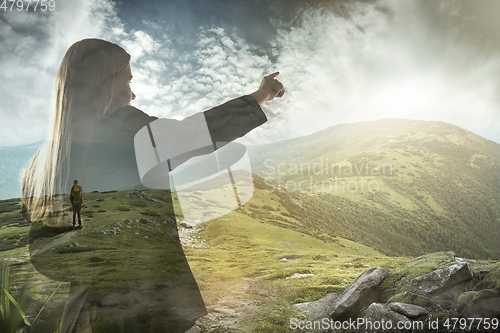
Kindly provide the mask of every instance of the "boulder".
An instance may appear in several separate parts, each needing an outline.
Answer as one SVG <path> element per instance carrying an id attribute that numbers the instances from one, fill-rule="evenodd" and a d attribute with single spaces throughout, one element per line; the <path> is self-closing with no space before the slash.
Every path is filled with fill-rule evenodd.
<path id="1" fill-rule="evenodd" d="M 478 284 L 474 286 L 473 290 L 476 291 L 478 291 L 486 289 L 495 289 L 497 285 L 498 284 L 494 281 L 485 280 L 478 283 Z"/>
<path id="2" fill-rule="evenodd" d="M 184 228 L 191 229 L 195 228 L 194 227 L 194 225 L 190 223 L 183 221 L 179 223 L 180 226 Z"/>
<path id="3" fill-rule="evenodd" d="M 372 303 L 366 311 L 364 318 L 363 329 L 372 332 L 399 332 L 403 330 L 397 330 L 398 324 L 403 325 L 400 323 L 411 323 L 411 321 L 404 315 L 386 308 L 382 304 L 378 303 Z M 379 327 L 375 325 L 382 325 L 383 323 L 384 327 Z M 387 322 L 391 322 L 391 324 L 387 324 Z"/>
<path id="4" fill-rule="evenodd" d="M 399 313 L 409 318 L 418 318 L 425 315 L 429 314 L 430 312 L 426 309 L 420 306 L 415 305 L 411 304 L 395 302 L 391 302 L 388 306 L 388 309 Z"/>
<path id="5" fill-rule="evenodd" d="M 372 267 L 361 274 L 335 301 L 331 306 L 327 313 L 331 318 L 336 319 L 341 317 L 350 309 L 356 307 L 356 304 L 371 292 L 374 288 L 378 286 L 386 276 L 388 272 L 387 268 L 379 267 Z"/>
<path id="6" fill-rule="evenodd" d="M 467 262 L 462 262 L 436 270 L 424 275 L 414 278 L 410 281 L 408 291 L 413 291 L 418 290 L 427 293 L 436 293 L 441 291 L 456 284 L 470 280 L 473 278 L 473 274 Z"/>
<path id="7" fill-rule="evenodd" d="M 328 317 L 328 311 L 333 303 L 338 297 L 338 293 L 330 293 L 325 296 L 315 301 L 302 303 L 298 303 L 293 305 L 297 310 L 306 314 L 314 319 L 323 318 Z"/>
<path id="8" fill-rule="evenodd" d="M 500 292 L 495 290 L 487 289 L 477 291 L 469 291 L 464 293 L 458 298 L 457 307 L 457 311 L 466 318 L 500 318 Z"/>
<path id="9" fill-rule="evenodd" d="M 366 324 L 385 321 L 392 321 L 394 328 L 386 330 L 364 325 L 364 331 L 372 331 L 397 332 L 397 323 L 401 322 L 416 332 L 423 329 L 414 330 L 416 324 L 428 324 L 431 317 L 442 319 L 447 316 L 474 318 L 500 318 L 500 292 L 497 281 L 500 274 L 500 264 L 490 264 L 486 267 L 480 267 L 484 262 L 463 259 L 455 260 L 453 252 L 445 253 L 445 260 L 440 259 L 441 253 L 415 259 L 411 263 L 413 271 L 420 271 L 432 265 L 436 268 L 436 258 L 443 262 L 438 264 L 439 269 L 407 280 L 405 271 L 393 273 L 394 282 L 392 286 L 381 287 L 380 284 L 388 273 L 387 269 L 380 267 L 373 267 L 362 273 L 341 295 L 330 294 L 315 302 L 295 304 L 295 308 L 315 319 L 329 317 L 337 321 L 364 319 Z M 482 274 L 473 274 L 471 266 L 478 266 L 474 271 Z M 390 298 L 388 306 L 382 305 Z"/>

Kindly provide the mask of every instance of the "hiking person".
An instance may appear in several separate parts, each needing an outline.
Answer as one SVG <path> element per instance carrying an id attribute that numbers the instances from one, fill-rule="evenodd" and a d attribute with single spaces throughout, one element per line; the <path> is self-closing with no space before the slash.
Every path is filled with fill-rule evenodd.
<path id="1" fill-rule="evenodd" d="M 169 144 L 176 149 L 183 143 L 203 138 L 210 141 L 210 147 L 219 147 L 216 143 L 227 143 L 245 135 L 250 131 L 266 122 L 267 118 L 259 105 L 284 95 L 284 87 L 276 78 L 278 72 L 264 77 L 256 91 L 181 120 L 160 119 L 146 114 L 129 104 L 136 98 L 130 87 L 132 76 L 129 54 L 118 45 L 100 39 L 84 39 L 73 44 L 67 51 L 62 61 L 56 78 L 55 93 L 56 97 L 51 129 L 47 143 L 33 156 L 22 174 L 22 199 L 30 222 L 30 246 L 31 262 L 39 272 L 55 280 L 71 282 L 68 300 L 66 301 L 60 329 L 60 333 L 70 333 L 77 326 L 90 329 L 89 306 L 94 306 L 94 310 L 103 309 L 93 324 L 107 324 L 105 331 L 123 331 L 123 324 L 129 332 L 185 332 L 195 325 L 195 320 L 207 314 L 203 300 L 180 243 L 172 199 L 170 191 L 163 191 L 165 211 L 162 222 L 148 238 L 139 232 L 129 234 L 126 239 L 123 233 L 117 233 L 93 244 L 90 251 L 70 252 L 38 251 L 37 246 L 45 243 L 36 239 L 38 229 L 44 224 L 56 223 L 50 213 L 55 196 L 66 188 L 70 179 L 78 179 L 91 191 L 148 189 L 142 185 L 136 159 L 142 153 L 134 150 L 134 137 L 138 131 L 156 120 L 163 120 L 161 130 L 178 136 Z M 98 222 L 105 226 L 114 223 L 113 217 L 105 216 Z M 121 295 L 122 302 L 106 302 L 114 295 Z M 155 236 L 161 240 L 152 247 L 147 244 Z M 86 237 L 103 237 L 96 228 L 95 236 L 90 232 Z M 71 259 L 78 257 L 80 264 L 75 265 Z M 133 228 L 143 228 L 144 224 L 136 223 Z"/>
<path id="2" fill-rule="evenodd" d="M 76 216 L 78 216 L 79 225 L 78 226 L 79 228 L 82 224 L 81 219 L 81 209 L 83 204 L 84 206 L 83 192 L 82 187 L 78 184 L 78 180 L 74 180 L 74 184 L 71 189 L 70 196 L 70 201 L 72 205 L 73 211 L 73 228 L 75 228 L 76 222 Z"/>

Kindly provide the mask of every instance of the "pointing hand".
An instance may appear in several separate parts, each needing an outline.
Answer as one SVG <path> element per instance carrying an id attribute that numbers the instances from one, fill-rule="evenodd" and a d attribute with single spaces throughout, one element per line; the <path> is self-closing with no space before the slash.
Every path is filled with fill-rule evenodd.
<path id="1" fill-rule="evenodd" d="M 273 100 L 276 97 L 281 97 L 285 94 L 285 90 L 281 82 L 275 79 L 279 75 L 279 71 L 264 77 L 261 82 L 258 90 L 251 94 L 258 102 L 260 106 L 265 102 Z"/>

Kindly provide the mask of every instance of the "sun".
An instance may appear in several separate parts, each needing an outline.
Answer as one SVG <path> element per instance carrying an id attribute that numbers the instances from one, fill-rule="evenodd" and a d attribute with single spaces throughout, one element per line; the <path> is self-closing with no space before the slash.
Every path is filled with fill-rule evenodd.
<path id="1" fill-rule="evenodd" d="M 416 118 L 421 118 L 423 114 L 433 109 L 438 102 L 439 97 L 441 93 L 440 85 L 435 81 L 422 78 L 408 78 L 410 79 L 401 80 L 380 85 L 380 87 L 374 89 L 371 102 L 374 108 L 391 117 Z"/>

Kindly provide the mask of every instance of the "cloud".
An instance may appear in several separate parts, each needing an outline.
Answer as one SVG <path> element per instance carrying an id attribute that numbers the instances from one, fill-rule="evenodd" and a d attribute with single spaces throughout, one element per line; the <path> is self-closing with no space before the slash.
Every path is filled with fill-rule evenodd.
<path id="1" fill-rule="evenodd" d="M 349 15 L 340 15 L 334 7 L 309 8 L 302 13 L 296 26 L 283 21 L 276 43 L 279 52 L 276 66 L 283 72 L 282 79 L 288 91 L 286 98 L 276 108 L 293 131 L 304 135 L 338 123 L 346 123 L 392 117 L 446 121 L 466 128 L 499 142 L 498 128 L 500 118 L 497 112 L 500 62 L 498 55 L 484 53 L 484 45 L 474 45 L 472 36 L 462 37 L 463 27 L 457 23 L 457 17 L 467 17 L 464 8 L 452 1 L 438 7 L 426 5 L 419 1 L 389 1 L 364 4 L 356 3 L 346 4 Z"/>
<path id="2" fill-rule="evenodd" d="M 52 110 L 52 103 L 55 79 L 60 62 L 67 48 L 76 41 L 88 37 L 98 37 L 106 39 L 113 39 L 123 34 L 123 28 L 116 15 L 112 2 L 100 0 L 74 0 L 56 2 L 56 10 L 43 12 L 28 12 L 24 11 L 0 12 L 0 39 L 2 46 L 0 53 L 0 91 L 2 91 L 2 104 L 0 108 L 0 113 L 2 120 L 0 124 L 0 146 L 24 144 L 46 139 Z"/>
<path id="3" fill-rule="evenodd" d="M 153 40 L 148 34 L 143 31 L 136 31 L 129 37 L 121 40 L 121 46 L 125 48 L 134 60 L 136 60 L 144 56 L 150 55 L 156 51 L 161 47 L 161 44 Z"/>
<path id="4" fill-rule="evenodd" d="M 267 68 L 271 66 L 269 59 L 256 55 L 252 45 L 235 35 L 228 35 L 223 28 L 205 28 L 201 27 L 196 39 L 192 41 L 190 46 L 191 52 L 168 49 L 172 42 L 164 43 L 146 58 L 142 53 L 132 61 L 134 79 L 132 88 L 138 97 L 133 104 L 150 114 L 165 117 L 176 115 L 184 117 L 196 112 L 203 111 L 236 97 L 253 92 L 257 89 L 261 79 Z M 135 46 L 121 42 L 128 50 Z M 168 76 L 170 80 L 162 80 L 162 76 Z"/>
<path id="5" fill-rule="evenodd" d="M 234 30 L 214 19 L 197 23 L 191 8 L 176 15 L 169 11 L 169 22 L 148 18 L 145 11 L 136 25 L 122 22 L 112 0 L 69 0 L 56 3 L 56 12 L 26 12 L 0 13 L 0 67 L 0 87 L 2 94 L 0 133 L 0 146 L 29 143 L 46 138 L 51 112 L 54 79 L 62 56 L 70 45 L 80 39 L 90 37 L 102 38 L 120 44 L 132 55 L 133 89 L 137 96 L 133 104 L 148 113 L 159 117 L 186 116 L 256 90 L 263 75 L 278 71 L 287 91 L 284 98 L 263 105 L 270 121 L 246 136 L 247 142 L 268 142 L 311 133 L 336 124 L 392 117 L 446 121 L 464 127 L 499 143 L 500 114 L 496 111 L 499 101 L 500 58 L 497 54 L 499 24 L 492 12 L 498 5 L 490 0 L 473 5 L 453 0 L 437 2 L 383 0 L 371 2 L 320 2 L 316 5 L 294 1 L 294 9 L 287 8 L 286 21 L 273 16 L 265 19 L 269 35 L 260 30 L 252 35 L 252 24 L 235 22 Z M 267 39 L 254 43 L 257 35 Z M 226 11 L 223 17 L 232 17 Z"/>

